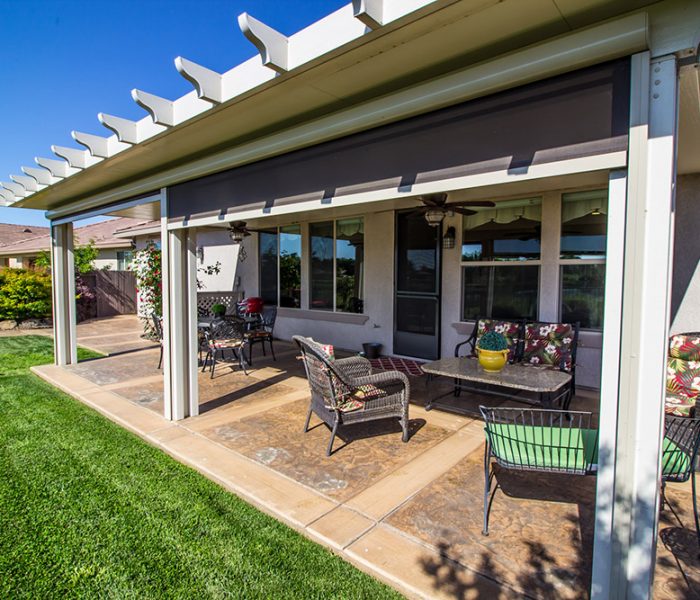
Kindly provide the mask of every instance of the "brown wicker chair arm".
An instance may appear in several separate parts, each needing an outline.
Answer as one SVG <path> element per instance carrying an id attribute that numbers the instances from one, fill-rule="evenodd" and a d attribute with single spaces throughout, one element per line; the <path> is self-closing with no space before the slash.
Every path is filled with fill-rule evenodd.
<path id="1" fill-rule="evenodd" d="M 350 378 L 364 377 L 372 374 L 372 369 L 370 361 L 365 358 L 357 356 L 353 356 L 343 359 L 337 359 L 333 362 L 333 366 L 344 375 Z"/>
<path id="2" fill-rule="evenodd" d="M 408 377 L 405 374 L 398 371 L 383 371 L 372 375 L 352 379 L 351 383 L 353 387 L 358 387 L 366 385 L 374 385 L 381 388 L 383 384 L 402 384 L 404 389 L 403 402 L 407 406 L 410 395 L 410 385 Z"/>

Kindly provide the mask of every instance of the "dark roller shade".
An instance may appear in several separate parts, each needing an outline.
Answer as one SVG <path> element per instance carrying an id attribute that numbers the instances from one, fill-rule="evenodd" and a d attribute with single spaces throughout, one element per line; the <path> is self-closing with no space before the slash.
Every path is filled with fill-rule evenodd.
<path id="1" fill-rule="evenodd" d="M 377 128 L 173 186 L 169 190 L 168 215 L 174 218 L 276 206 L 372 190 L 410 186 L 414 184 L 504 169 L 522 171 L 533 165 L 626 149 L 629 118 L 629 59 L 623 59 L 578 71 Z"/>

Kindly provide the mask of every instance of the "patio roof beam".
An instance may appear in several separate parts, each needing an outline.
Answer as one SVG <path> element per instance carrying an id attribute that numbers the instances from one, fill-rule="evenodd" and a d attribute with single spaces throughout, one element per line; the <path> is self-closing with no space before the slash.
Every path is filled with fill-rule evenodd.
<path id="1" fill-rule="evenodd" d="M 89 151 L 53 145 L 51 147 L 52 152 L 58 156 L 65 159 L 70 165 L 72 167 L 76 169 L 84 169 L 97 163 L 104 159 L 98 157 L 92 156 Z"/>
<path id="2" fill-rule="evenodd" d="M 66 160 L 62 159 L 61 160 L 39 157 L 35 157 L 34 160 L 36 164 L 48 170 L 55 178 L 66 178 L 80 170 L 70 166 Z"/>
<path id="3" fill-rule="evenodd" d="M 4 182 L 0 181 L 0 185 L 7 190 L 15 195 L 16 197 L 21 198 L 27 196 L 27 190 L 21 185 L 15 182 Z"/>
<path id="4" fill-rule="evenodd" d="M 289 70 L 289 38 L 246 13 L 245 12 L 238 16 L 238 23 L 242 32 L 249 41 L 259 50 L 263 65 L 273 70 L 278 73 L 283 73 Z"/>
<path id="5" fill-rule="evenodd" d="M 352 0 L 354 17 L 371 29 L 376 29 L 380 27 L 384 24 L 384 9 L 385 0 Z"/>
<path id="6" fill-rule="evenodd" d="M 0 188 L 0 198 L 4 201 L 6 205 L 15 202 L 17 198 L 14 194 L 8 190 L 4 188 Z"/>
<path id="7" fill-rule="evenodd" d="M 541 79 L 629 54 L 647 47 L 647 24 L 645 15 L 637 14 L 573 33 L 430 81 L 356 106 L 263 138 L 257 139 L 177 167 L 162 169 L 157 173 L 148 177 L 75 202 L 72 207 L 62 207 L 47 211 L 50 219 L 79 210 L 91 209 L 101 204 L 152 192 L 156 189 L 327 141 L 370 128 Z"/>
<path id="8" fill-rule="evenodd" d="M 194 86 L 199 98 L 207 100 L 218 104 L 224 101 L 223 86 L 223 78 L 221 74 L 182 57 L 175 58 L 175 65 L 178 72 Z"/>
<path id="9" fill-rule="evenodd" d="M 138 144 L 147 139 L 164 131 L 166 127 L 154 123 L 150 117 L 146 117 L 138 121 L 118 117 L 100 112 L 98 115 L 98 119 L 102 125 L 115 133 L 119 141 L 128 144 Z"/>
<path id="10" fill-rule="evenodd" d="M 35 179 L 39 184 L 44 185 L 49 185 L 58 181 L 58 178 L 54 177 L 51 172 L 46 169 L 42 168 L 28 167 L 23 166 L 21 169 L 26 175 Z"/>
<path id="11" fill-rule="evenodd" d="M 130 144 L 119 141 L 117 137 L 113 135 L 107 138 L 102 136 L 84 133 L 73 130 L 71 133 L 72 138 L 78 143 L 86 147 L 92 156 L 103 158 L 107 158 L 130 147 Z"/>
<path id="12" fill-rule="evenodd" d="M 45 186 L 39 186 L 38 182 L 33 177 L 14 175 L 10 175 L 10 179 L 16 183 L 24 187 L 27 192 L 33 192 L 37 191 Z"/>

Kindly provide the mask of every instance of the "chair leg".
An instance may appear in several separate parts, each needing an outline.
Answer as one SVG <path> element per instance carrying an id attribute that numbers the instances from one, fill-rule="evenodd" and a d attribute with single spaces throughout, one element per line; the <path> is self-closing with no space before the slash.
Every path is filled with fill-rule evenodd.
<path id="1" fill-rule="evenodd" d="M 248 362 L 250 366 L 253 366 L 252 357 L 252 350 L 254 345 L 254 341 L 252 341 L 249 343 Z"/>
<path id="2" fill-rule="evenodd" d="M 157 369 L 161 369 L 163 360 L 163 346 L 161 342 L 160 349 L 160 353 L 158 365 Z"/>
<path id="3" fill-rule="evenodd" d="M 698 514 L 695 474 L 695 465 L 691 465 L 691 476 L 692 492 L 693 506 L 697 539 L 698 537 L 698 544 L 700 547 L 700 520 Z"/>
<path id="4" fill-rule="evenodd" d="M 409 422 L 408 415 L 404 415 L 400 420 L 403 432 L 402 437 L 402 441 L 406 444 L 409 440 Z"/>
<path id="5" fill-rule="evenodd" d="M 245 365 L 245 354 L 243 346 L 240 350 L 239 357 L 239 363 L 241 368 L 246 376 L 248 375 Z"/>
<path id="6" fill-rule="evenodd" d="M 328 445 L 327 452 L 327 457 L 331 456 L 332 452 L 333 443 L 336 435 L 339 423 L 339 421 L 337 417 L 336 418 L 332 431 L 330 440 Z"/>
<path id="7" fill-rule="evenodd" d="M 485 537 L 489 535 L 488 527 L 490 507 L 491 478 L 490 475 L 490 445 L 488 440 L 485 445 L 484 464 L 484 485 L 483 508 L 483 526 L 482 533 Z"/>
<path id="8" fill-rule="evenodd" d="M 272 337 L 270 336 L 268 339 L 272 356 L 274 361 L 276 361 L 276 358 L 273 345 Z"/>
<path id="9" fill-rule="evenodd" d="M 310 403 L 305 423 L 303 432 L 305 433 L 309 431 L 308 430 L 312 413 L 312 407 Z"/>
<path id="10" fill-rule="evenodd" d="M 211 373 L 210 378 L 213 378 L 214 376 L 215 367 L 216 363 L 216 357 L 217 349 L 214 349 L 212 353 Z"/>
<path id="11" fill-rule="evenodd" d="M 211 352 L 209 349 L 205 355 L 204 360 L 202 366 L 202 373 L 206 372 L 206 370 L 210 356 L 211 356 Z"/>

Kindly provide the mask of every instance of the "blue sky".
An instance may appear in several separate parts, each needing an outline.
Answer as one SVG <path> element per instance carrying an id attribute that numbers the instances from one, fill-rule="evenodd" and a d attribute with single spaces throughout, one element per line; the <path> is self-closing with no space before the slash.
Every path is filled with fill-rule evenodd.
<path id="1" fill-rule="evenodd" d="M 20 166 L 35 166 L 34 156 L 56 158 L 49 149 L 52 144 L 82 148 L 69 137 L 72 129 L 106 136 L 111 133 L 97 121 L 97 112 L 103 112 L 133 119 L 141 118 L 147 114 L 132 101 L 130 91 L 135 87 L 173 100 L 192 90 L 192 86 L 177 73 L 172 60 L 179 55 L 222 73 L 255 54 L 255 50 L 238 28 L 236 16 L 245 11 L 288 36 L 351 1 L 344 0 L 141 0 L 0 0 L 0 83 L 0 180 L 9 181 L 9 174 L 21 174 Z M 46 224 L 42 212 L 0 207 L 0 222 L 35 224 Z"/>

